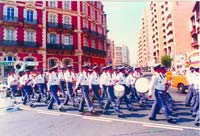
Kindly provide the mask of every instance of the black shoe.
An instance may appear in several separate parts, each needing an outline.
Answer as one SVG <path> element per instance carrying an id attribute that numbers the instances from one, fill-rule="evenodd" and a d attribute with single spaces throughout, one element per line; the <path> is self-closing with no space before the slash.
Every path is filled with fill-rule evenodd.
<path id="1" fill-rule="evenodd" d="M 66 110 L 62 107 L 60 107 L 59 110 L 60 111 L 62 112 Z"/>
<path id="2" fill-rule="evenodd" d="M 51 107 L 46 108 L 49 110 L 50 110 L 54 109 Z"/>
<path id="3" fill-rule="evenodd" d="M 130 107 L 129 106 L 128 111 L 133 111 L 133 109 L 134 108 Z"/>
<path id="4" fill-rule="evenodd" d="M 36 106 L 32 103 L 31 102 L 30 107 L 34 108 Z"/>
<path id="5" fill-rule="evenodd" d="M 108 112 L 107 110 L 103 109 L 102 113 L 105 114 L 109 113 Z"/>
<path id="6" fill-rule="evenodd" d="M 84 110 L 80 110 L 79 108 L 79 112 L 84 112 Z"/>
<path id="7" fill-rule="evenodd" d="M 175 123 L 175 120 L 173 118 L 169 118 L 168 120 L 167 118 L 168 123 Z"/>
<path id="8" fill-rule="evenodd" d="M 192 114 L 192 117 L 196 117 L 196 114 Z"/>
<path id="9" fill-rule="evenodd" d="M 185 104 L 186 107 L 190 107 L 190 105 L 189 104 Z"/>
<path id="10" fill-rule="evenodd" d="M 89 112 L 92 114 L 94 114 L 97 113 L 93 110 Z"/>
<path id="11" fill-rule="evenodd" d="M 125 117 L 123 113 L 118 113 L 118 117 L 120 118 L 124 118 Z"/>
<path id="12" fill-rule="evenodd" d="M 195 123 L 195 126 L 200 126 L 200 125 L 199 121 L 198 123 Z"/>
<path id="13" fill-rule="evenodd" d="M 157 119 L 150 117 L 149 116 L 149 120 L 151 120 L 155 121 Z"/>

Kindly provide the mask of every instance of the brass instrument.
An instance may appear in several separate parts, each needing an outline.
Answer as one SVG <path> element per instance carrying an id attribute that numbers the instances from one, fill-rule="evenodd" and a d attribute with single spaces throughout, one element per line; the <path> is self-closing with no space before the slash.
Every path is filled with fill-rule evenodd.
<path id="1" fill-rule="evenodd" d="M 24 71 L 26 66 L 24 62 L 18 61 L 14 63 L 14 69 L 17 70 L 15 71 L 19 73 L 20 72 Z"/>

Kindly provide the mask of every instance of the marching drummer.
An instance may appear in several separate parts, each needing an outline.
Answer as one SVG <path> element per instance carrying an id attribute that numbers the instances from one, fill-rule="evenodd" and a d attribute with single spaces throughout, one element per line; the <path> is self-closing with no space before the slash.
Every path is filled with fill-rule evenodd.
<path id="1" fill-rule="evenodd" d="M 17 75 L 17 73 L 16 75 L 14 70 L 15 69 L 11 70 L 7 79 L 8 86 L 11 90 L 11 99 L 15 100 L 14 101 L 15 104 L 16 102 L 16 100 L 15 95 L 18 87 L 19 81 L 18 82 L 19 79 Z"/>
<path id="2" fill-rule="evenodd" d="M 139 102 L 139 97 L 136 91 L 135 86 L 136 77 L 133 76 L 134 68 L 130 68 L 129 71 L 129 73 L 126 79 L 126 86 L 130 88 L 129 89 L 131 94 L 131 100 L 129 101 L 133 101 L 132 100 L 136 102 Z"/>
<path id="3" fill-rule="evenodd" d="M 86 102 L 87 107 L 89 111 L 89 112 L 94 113 L 95 113 L 93 106 L 89 98 L 89 75 L 88 70 L 89 66 L 87 65 L 83 65 L 82 68 L 82 73 L 80 74 L 76 84 L 75 90 L 77 90 L 80 84 L 82 93 L 82 97 L 79 107 L 79 112 L 84 112 L 84 107 Z"/>
<path id="4" fill-rule="evenodd" d="M 97 65 L 93 67 L 93 72 L 90 74 L 89 79 L 89 89 L 92 90 L 94 96 L 101 106 L 105 105 L 104 104 L 102 99 L 99 94 L 99 88 L 100 90 L 99 84 L 100 80 L 98 72 L 99 73 L 98 65 L 97 67 Z"/>
<path id="5" fill-rule="evenodd" d="M 154 66 L 154 70 L 155 72 L 152 77 L 149 90 L 149 97 L 151 98 L 153 93 L 155 96 L 155 100 L 153 106 L 152 104 L 152 108 L 149 118 L 149 120 L 156 120 L 156 116 L 160 109 L 163 108 L 164 108 L 165 115 L 167 119 L 167 120 L 169 123 L 173 123 L 174 122 L 173 118 L 174 119 L 171 115 L 169 110 L 166 104 L 165 105 L 164 97 L 165 85 L 165 81 L 164 77 L 160 73 L 161 69 L 161 65 L 159 64 L 160 65 L 156 64 L 158 65 Z"/>
<path id="6" fill-rule="evenodd" d="M 130 110 L 131 112 L 132 109 L 131 104 L 127 96 L 130 92 L 129 91 L 128 87 L 126 85 L 125 69 L 125 68 L 126 67 L 122 66 L 117 69 L 120 71 L 117 75 L 116 80 L 116 84 L 123 85 L 125 89 L 125 93 L 124 96 L 121 97 L 118 101 L 118 105 L 119 107 L 123 98 L 124 100 L 126 105 L 129 111 Z"/>
<path id="7" fill-rule="evenodd" d="M 107 101 L 104 106 L 103 113 L 106 114 L 108 110 L 110 103 L 112 106 L 115 110 L 115 111 L 118 115 L 118 117 L 124 117 L 122 112 L 119 109 L 115 100 L 114 89 L 115 82 L 112 77 L 113 72 L 112 67 L 113 66 L 109 65 L 105 67 L 105 70 L 107 70 L 107 72 L 104 76 L 103 78 L 104 78 L 106 88 L 107 100 Z"/>

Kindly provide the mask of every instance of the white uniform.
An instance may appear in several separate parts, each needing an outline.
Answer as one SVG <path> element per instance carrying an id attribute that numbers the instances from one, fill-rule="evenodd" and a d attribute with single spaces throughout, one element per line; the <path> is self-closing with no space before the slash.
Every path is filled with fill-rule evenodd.
<path id="1" fill-rule="evenodd" d="M 84 71 L 79 75 L 79 77 L 77 81 L 75 89 L 76 88 L 77 90 L 79 83 L 81 85 L 85 85 L 89 86 L 89 77 L 88 79 L 89 75 L 89 74 Z"/>
<path id="2" fill-rule="evenodd" d="M 18 85 L 19 83 L 19 79 L 17 75 L 15 74 L 11 75 L 9 75 L 7 79 L 7 82 L 9 87 L 13 85 Z"/>
<path id="3" fill-rule="evenodd" d="M 165 89 L 165 79 L 161 73 L 155 73 L 152 77 L 150 84 L 149 91 L 149 93 L 150 97 L 153 93 L 155 89 L 164 91 Z"/>
<path id="4" fill-rule="evenodd" d="M 115 83 L 114 79 L 113 79 L 111 74 L 107 72 L 104 76 L 103 80 L 105 81 L 105 85 L 107 86 L 111 86 L 115 85 Z"/>
<path id="5" fill-rule="evenodd" d="M 119 72 L 116 77 L 117 84 L 124 85 L 126 84 L 126 79 L 125 75 L 121 72 Z"/>
<path id="6" fill-rule="evenodd" d="M 106 81 L 105 82 L 106 77 L 105 79 L 106 75 L 106 72 L 103 72 L 100 77 L 100 88 L 103 88 L 103 85 L 105 85 Z"/>
<path id="7" fill-rule="evenodd" d="M 32 76 L 30 74 L 29 76 L 27 74 L 23 75 L 20 79 L 20 83 L 23 85 L 32 86 L 34 85 L 34 81 Z"/>
<path id="8" fill-rule="evenodd" d="M 126 79 L 126 86 L 134 86 L 136 78 L 132 75 L 134 74 L 129 74 Z"/>
<path id="9" fill-rule="evenodd" d="M 58 76 L 59 80 L 59 82 L 64 81 L 65 81 L 64 74 L 63 72 L 59 72 Z"/>
<path id="10" fill-rule="evenodd" d="M 92 86 L 93 85 L 99 85 L 100 83 L 100 79 L 98 74 L 94 71 L 94 72 L 91 73 L 89 77 L 89 87 L 91 90 Z"/>
<path id="11" fill-rule="evenodd" d="M 75 76 L 73 72 L 69 72 L 68 69 L 64 74 L 65 81 L 68 82 L 73 82 L 75 80 Z"/>
<path id="12" fill-rule="evenodd" d="M 43 74 L 40 74 L 36 76 L 34 80 L 34 83 L 37 84 L 44 84 L 45 82 L 45 78 Z"/>
<path id="13" fill-rule="evenodd" d="M 59 85 L 59 79 L 56 73 L 54 71 L 50 73 L 49 72 L 48 79 L 48 85 L 47 83 L 48 90 L 50 90 L 50 86 L 53 85 Z"/>

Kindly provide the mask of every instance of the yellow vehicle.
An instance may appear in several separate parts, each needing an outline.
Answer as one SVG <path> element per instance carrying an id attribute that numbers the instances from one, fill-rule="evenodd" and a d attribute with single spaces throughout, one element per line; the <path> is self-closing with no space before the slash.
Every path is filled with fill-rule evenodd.
<path id="1" fill-rule="evenodd" d="M 188 81 L 186 80 L 186 76 L 184 75 L 173 75 L 172 80 L 172 87 L 177 88 L 179 92 L 184 93 L 185 93 L 185 90 L 188 89 Z"/>

